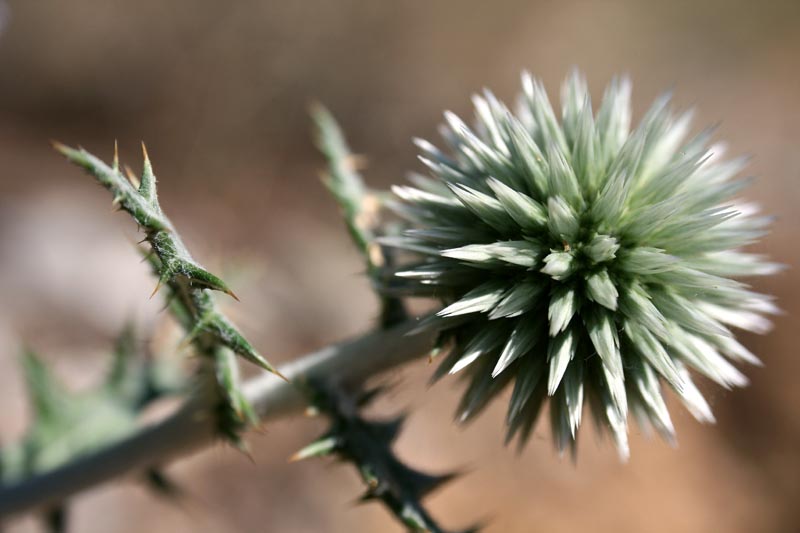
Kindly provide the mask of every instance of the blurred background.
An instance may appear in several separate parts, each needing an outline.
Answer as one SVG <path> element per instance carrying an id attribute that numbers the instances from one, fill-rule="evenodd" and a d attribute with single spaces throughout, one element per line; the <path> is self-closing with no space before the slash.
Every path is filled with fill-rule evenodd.
<path id="1" fill-rule="evenodd" d="M 400 181 L 408 169 L 419 169 L 410 137 L 433 138 L 444 109 L 470 116 L 469 94 L 488 86 L 506 100 L 515 96 L 522 68 L 542 77 L 552 95 L 571 66 L 585 71 L 596 102 L 612 74 L 631 74 L 637 118 L 662 89 L 673 88 L 678 107 L 697 106 L 697 128 L 716 122 L 733 153 L 754 155 L 748 171 L 759 178 L 747 194 L 778 218 L 771 235 L 756 248 L 789 265 L 797 264 L 800 226 L 800 3 L 795 1 L 552 2 L 463 0 L 458 2 L 221 2 L 190 0 L 90 1 L 13 0 L 0 2 L 0 335 L 0 438 L 5 443 L 22 435 L 29 415 L 17 363 L 21 344 L 33 345 L 73 387 L 86 386 L 103 373 L 104 355 L 127 319 L 136 318 L 144 342 L 157 335 L 158 302 L 146 300 L 154 284 L 130 243 L 138 238 L 127 216 L 112 213 L 108 195 L 49 148 L 49 138 L 79 144 L 108 159 L 118 138 L 124 161 L 140 169 L 139 140 L 146 140 L 159 179 L 162 204 L 199 260 L 231 281 L 243 303 L 226 307 L 270 360 L 280 362 L 368 329 L 377 309 L 336 209 L 318 179 L 322 162 L 310 140 L 309 102 L 323 101 L 341 121 L 355 150 L 368 158 L 367 176 L 376 187 Z M 785 313 L 767 337 L 743 336 L 767 366 L 747 369 L 751 387 L 731 392 L 706 385 L 719 424 L 703 428 L 671 402 L 680 444 L 676 450 L 633 429 L 631 462 L 620 464 L 610 442 L 600 442 L 587 425 L 576 466 L 552 451 L 547 430 L 542 427 L 521 456 L 502 446 L 503 405 L 497 404 L 467 429 L 451 424 L 460 387 L 452 380 L 427 389 L 430 368 L 422 361 L 397 374 L 402 386 L 377 411 L 387 415 L 408 407 L 413 413 L 397 449 L 412 465 L 436 471 L 465 467 L 469 473 L 430 498 L 431 513 L 453 529 L 488 519 L 487 532 L 648 531 L 796 531 L 800 520 L 800 360 L 797 356 L 800 275 L 792 268 L 772 278 L 755 281 L 756 288 L 778 296 Z M 320 461 L 288 465 L 285 459 L 324 429 L 324 422 L 300 419 L 270 424 L 264 433 L 250 436 L 255 463 L 222 445 L 172 463 L 167 472 L 190 493 L 182 506 L 159 500 L 135 483 L 112 483 L 83 494 L 73 505 L 73 531 L 86 532 L 278 532 L 402 532 L 380 506 L 353 506 L 363 487 L 353 469 Z M 11 523 L 10 532 L 37 531 L 37 521 L 24 517 Z"/>

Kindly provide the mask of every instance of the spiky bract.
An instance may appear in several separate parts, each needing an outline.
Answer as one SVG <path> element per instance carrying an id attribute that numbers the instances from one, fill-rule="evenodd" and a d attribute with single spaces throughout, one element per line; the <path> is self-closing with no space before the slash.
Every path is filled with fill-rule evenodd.
<path id="1" fill-rule="evenodd" d="M 653 427 L 670 442 L 675 436 L 662 394 L 662 382 L 670 386 L 698 421 L 713 421 L 711 410 L 690 377 L 689 368 L 726 387 L 744 385 L 747 379 L 729 361 L 757 363 L 757 359 L 733 338 L 729 326 L 762 333 L 770 325 L 764 314 L 776 311 L 770 300 L 729 277 L 770 274 L 777 266 L 741 249 L 763 234 L 769 221 L 749 205 L 737 205 L 731 199 L 747 182 L 736 178 L 744 163 L 743 159 L 721 160 L 719 147 L 709 147 L 710 131 L 688 138 L 691 113 L 673 116 L 666 95 L 655 102 L 636 129 L 630 131 L 630 82 L 625 78 L 611 82 L 595 115 L 584 80 L 576 72 L 563 84 L 561 118 L 557 119 L 541 83 L 525 74 L 516 115 L 490 93 L 474 97 L 476 123 L 472 129 L 450 112 L 441 131 L 449 150 L 442 151 L 426 141 L 417 142 L 432 177 L 412 176 L 414 186 L 395 187 L 397 210 L 417 227 L 383 242 L 421 254 L 422 259 L 398 271 L 391 287 L 401 293 L 437 297 L 447 305 L 436 315 L 452 346 L 438 374 L 464 372 L 470 382 L 459 409 L 462 420 L 474 415 L 509 382 L 515 382 L 508 411 L 508 439 L 518 435 L 524 444 L 545 401 L 549 398 L 552 431 L 557 448 L 573 447 L 586 402 L 599 426 L 611 431 L 621 455 L 628 456 L 627 415 L 630 410 L 642 426 Z"/>

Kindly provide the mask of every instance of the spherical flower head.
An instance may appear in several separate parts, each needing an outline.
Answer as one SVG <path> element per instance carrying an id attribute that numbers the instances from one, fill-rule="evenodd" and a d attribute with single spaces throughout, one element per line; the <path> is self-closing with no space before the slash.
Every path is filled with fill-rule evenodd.
<path id="1" fill-rule="evenodd" d="M 515 114 L 488 92 L 473 99 L 477 117 L 472 129 L 450 112 L 441 131 L 448 148 L 442 151 L 426 141 L 417 142 L 431 177 L 411 176 L 415 186 L 396 187 L 397 211 L 415 225 L 398 237 L 383 240 L 385 244 L 414 252 L 419 259 L 397 271 L 393 283 L 400 293 L 436 297 L 445 303 L 434 319 L 450 347 L 437 374 L 463 373 L 469 383 L 458 411 L 462 421 L 471 418 L 509 383 L 514 382 L 507 415 L 508 439 L 518 436 L 522 445 L 528 438 L 546 399 L 556 448 L 574 448 L 585 402 L 598 426 L 610 431 L 623 458 L 628 456 L 627 422 L 630 411 L 644 429 L 654 428 L 671 443 L 675 432 L 661 390 L 671 388 L 694 417 L 703 422 L 714 421 L 711 410 L 691 378 L 690 369 L 726 387 L 746 385 L 747 379 L 731 362 L 759 363 L 734 337 L 730 327 L 763 333 L 771 325 L 764 315 L 776 312 L 771 300 L 730 277 L 770 274 L 778 267 L 762 257 L 740 250 L 764 234 L 769 219 L 757 215 L 756 207 L 732 200 L 747 182 L 737 177 L 745 161 L 721 159 L 721 146 L 709 147 L 710 131 L 689 138 L 690 113 L 674 116 L 667 97 L 658 98 L 635 130 L 630 130 L 630 82 L 626 79 L 612 80 L 595 114 L 584 80 L 576 72 L 563 83 L 561 117 L 557 118 L 541 83 L 526 74 Z"/>

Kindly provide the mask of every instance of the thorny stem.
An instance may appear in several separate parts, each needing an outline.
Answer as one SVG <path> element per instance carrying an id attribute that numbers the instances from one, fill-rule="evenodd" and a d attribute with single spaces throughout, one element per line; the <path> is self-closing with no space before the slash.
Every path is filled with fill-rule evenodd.
<path id="1" fill-rule="evenodd" d="M 136 434 L 54 470 L 0 489 L 0 517 L 49 507 L 81 491 L 131 472 L 162 465 L 169 461 L 193 452 L 219 439 L 212 405 L 200 394 L 187 401 L 184 406 L 159 423 L 144 428 Z M 362 382 L 370 377 L 427 354 L 432 347 L 437 331 L 430 329 L 418 330 L 417 320 L 411 320 L 390 329 L 376 331 L 355 339 L 323 348 L 282 366 L 280 370 L 289 382 L 278 380 L 274 374 L 265 372 L 243 384 L 243 392 L 262 422 L 298 413 L 305 408 L 307 399 L 298 386 L 312 379 L 336 377 L 341 382 Z"/>
<path id="2" fill-rule="evenodd" d="M 142 178 L 138 181 L 130 176 L 126 179 L 120 170 L 117 148 L 111 166 L 83 149 L 75 149 L 55 142 L 54 147 L 72 162 L 85 170 L 114 195 L 114 203 L 131 215 L 146 235 L 144 240 L 152 246 L 150 261 L 159 279 L 151 298 L 164 285 L 173 304 L 169 306 L 187 332 L 187 338 L 203 357 L 197 380 L 206 393 L 216 404 L 216 420 L 219 432 L 238 446 L 243 446 L 239 435 L 256 417 L 240 390 L 238 371 L 232 352 L 261 367 L 282 377 L 269 362 L 260 355 L 229 319 L 218 310 L 210 291 L 215 290 L 226 293 L 239 300 L 224 281 L 207 271 L 194 260 L 170 221 L 162 211 L 156 192 L 156 178 L 146 149 L 142 143 L 144 160 Z"/>

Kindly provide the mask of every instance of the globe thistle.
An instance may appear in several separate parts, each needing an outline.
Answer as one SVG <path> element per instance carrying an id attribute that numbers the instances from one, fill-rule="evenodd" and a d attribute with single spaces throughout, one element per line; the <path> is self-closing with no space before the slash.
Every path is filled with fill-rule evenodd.
<path id="1" fill-rule="evenodd" d="M 669 442 L 674 442 L 674 430 L 661 390 L 669 387 L 698 421 L 713 422 L 713 414 L 690 375 L 691 370 L 727 388 L 746 385 L 747 379 L 731 362 L 760 362 L 734 338 L 730 327 L 761 333 L 771 326 L 765 315 L 777 311 L 769 298 L 730 278 L 770 274 L 779 267 L 760 256 L 740 250 L 764 234 L 770 219 L 757 215 L 757 207 L 731 200 L 747 183 L 738 178 L 744 159 L 722 160 L 720 146 L 709 146 L 710 130 L 689 138 L 691 113 L 673 115 L 667 95 L 656 100 L 637 128 L 631 130 L 630 82 L 624 78 L 611 81 L 595 114 L 584 79 L 576 72 L 563 83 L 561 118 L 556 117 L 541 82 L 524 73 L 523 90 L 514 114 L 489 91 L 473 98 L 477 118 L 472 128 L 448 111 L 441 132 L 448 150 L 441 150 L 425 140 L 416 141 L 430 176 L 412 175 L 413 186 L 395 186 L 396 210 L 414 225 L 399 236 L 382 239 L 384 244 L 414 252 L 417 259 L 395 273 L 390 288 L 402 294 L 435 297 L 446 305 L 433 318 L 450 347 L 436 375 L 461 372 L 469 383 L 458 410 L 461 421 L 473 417 L 510 382 L 514 382 L 507 413 L 507 438 L 526 442 L 544 403 L 548 399 L 553 438 L 557 449 L 574 448 L 585 402 L 598 426 L 610 432 L 622 457 L 628 456 L 627 419 L 630 411 L 643 429 L 653 428 Z"/>

